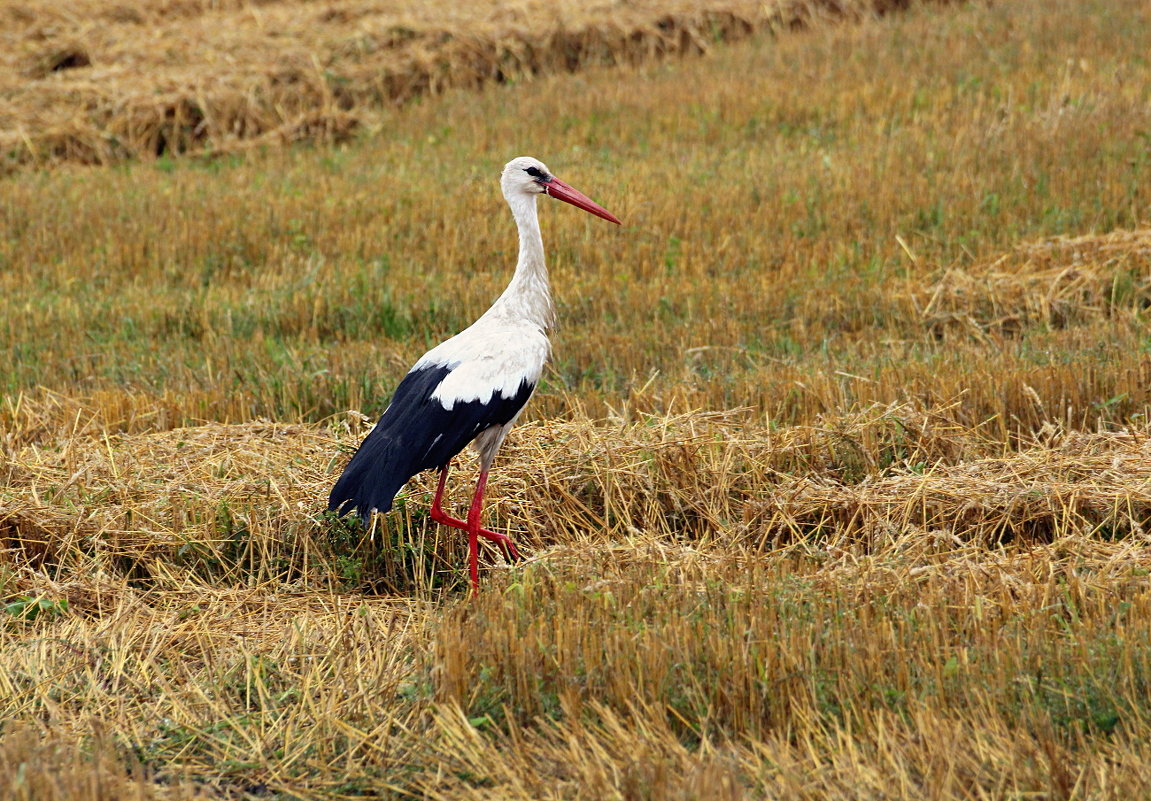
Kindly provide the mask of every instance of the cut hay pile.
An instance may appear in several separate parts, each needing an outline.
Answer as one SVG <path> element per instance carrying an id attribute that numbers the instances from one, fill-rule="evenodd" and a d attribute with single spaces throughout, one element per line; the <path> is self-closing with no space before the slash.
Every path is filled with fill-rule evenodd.
<path id="1" fill-rule="evenodd" d="M 514 2 L 494 0 L 468 4 L 336 0 L 318 5 L 304 2 L 149 2 L 127 5 L 109 0 L 62 4 L 41 0 L 5 0 L 0 3 L 0 94 L 6 101 L 0 112 L 0 169 L 65 161 L 98 164 L 193 151 L 219 153 L 245 147 L 308 140 L 339 142 L 359 129 L 384 125 L 387 108 L 422 95 L 598 65 L 632 64 L 660 56 L 705 53 L 713 43 L 743 38 L 756 31 L 807 25 L 813 18 L 854 17 L 906 6 L 895 0 L 780 0 L 768 3 L 739 0 L 678 0 L 674 2 Z"/>
<path id="2" fill-rule="evenodd" d="M 1063 328 L 1103 317 L 1140 312 L 1151 307 L 1151 230 L 1142 229 L 1059 238 L 1026 244 L 993 260 L 980 262 L 969 269 L 954 268 L 943 271 L 938 280 L 925 288 L 920 282 L 910 293 L 915 313 L 939 336 L 950 330 L 961 330 L 966 334 L 1014 336 L 1032 324 Z"/>
<path id="3" fill-rule="evenodd" d="M 1064 432 L 1051 425 L 1028 445 L 1008 453 L 953 420 L 952 410 L 889 406 L 824 419 L 819 425 L 774 430 L 739 413 L 692 413 L 627 421 L 544 421 L 521 426 L 508 444 L 493 479 L 489 515 L 498 528 L 515 533 L 528 555 L 540 559 L 572 549 L 630 547 L 649 540 L 764 552 L 791 546 L 864 555 L 894 549 L 926 555 L 971 547 L 993 548 L 1010 541 L 1044 545 L 1074 535 L 1090 540 L 1144 539 L 1151 520 L 1151 446 L 1146 429 L 1096 433 Z M 340 584 L 342 577 L 384 587 L 455 582 L 462 555 L 462 540 L 425 520 L 434 475 L 419 476 L 401 496 L 398 509 L 368 537 L 322 517 L 328 488 L 362 431 L 258 422 L 240 425 L 209 424 L 154 433 L 106 435 L 65 440 L 58 449 L 29 444 L 10 453 L 6 484 L 0 491 L 0 536 L 9 566 L 54 574 L 103 572 L 167 584 L 190 574 L 210 582 L 304 586 Z M 469 496 L 475 464 L 469 455 L 453 476 L 457 503 Z M 357 556 L 367 561 L 354 576 L 340 576 L 340 565 Z"/>

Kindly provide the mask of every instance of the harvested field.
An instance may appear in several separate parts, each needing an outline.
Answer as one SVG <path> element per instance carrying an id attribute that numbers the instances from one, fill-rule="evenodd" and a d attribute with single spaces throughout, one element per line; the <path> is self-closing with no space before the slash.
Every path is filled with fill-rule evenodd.
<path id="1" fill-rule="evenodd" d="M 459 584 L 464 547 L 424 518 L 431 483 L 413 485 L 399 521 L 365 541 L 318 519 L 332 445 L 355 437 L 309 426 L 215 425 L 76 442 L 86 453 L 17 453 L 0 525 L 11 562 L 3 584 L 13 622 L 3 635 L 5 670 L 0 692 L 8 719 L 27 720 L 0 742 L 0 760 L 31 767 L 30 798 L 136 793 L 138 797 L 262 795 L 356 797 L 389 788 L 429 798 L 485 797 L 484 786 L 512 798 L 626 797 L 631 786 L 694 797 L 834 797 L 861 784 L 889 794 L 892 781 L 950 798 L 1006 780 L 1070 797 L 1131 798 L 1147 790 L 1143 751 L 1133 737 L 1144 726 L 1151 563 L 1144 530 L 1151 521 L 1151 441 L 1146 430 L 1092 435 L 1049 431 L 1033 446 L 994 458 L 988 442 L 964 436 L 943 408 L 929 413 L 885 408 L 807 429 L 767 431 L 735 414 L 525 426 L 492 485 L 497 528 L 519 528 L 530 559 L 509 572 L 493 550 L 485 590 L 475 602 L 437 588 Z M 910 458 L 938 457 L 930 468 L 906 460 L 846 481 L 841 477 L 844 447 L 875 458 L 895 425 L 924 434 Z M 54 720 L 47 745 L 27 714 L 41 708 Z"/>
<path id="2" fill-rule="evenodd" d="M 7 100 L 0 112 L 0 172 L 24 164 L 45 165 L 60 161 L 101 164 L 189 152 L 217 155 L 242 149 L 304 141 L 342 142 L 362 131 L 386 127 L 397 104 L 452 88 L 473 88 L 489 83 L 515 83 L 542 74 L 573 72 L 589 66 L 627 65 L 669 56 L 704 54 L 713 46 L 761 32 L 806 26 L 819 19 L 868 16 L 908 5 L 897 0 L 776 0 L 692 0 L 596 3 L 488 0 L 469 4 L 335 0 L 324 2 L 236 0 L 220 2 L 153 0 L 128 6 L 114 0 L 88 0 L 64 5 L 46 0 L 4 0 L 0 5 L 0 94 Z"/>
<path id="3" fill-rule="evenodd" d="M 803 799 L 1124 800 L 1151 796 L 1151 178 L 1151 11 L 1141 2 L 1023 0 L 1012 4 L 910 5 L 903 13 L 707 43 L 705 59 L 630 58 L 478 85 L 467 72 L 417 101 L 382 110 L 351 139 L 267 148 L 210 140 L 218 158 L 151 157 L 110 166 L 20 163 L 0 183 L 0 797 L 19 799 Z M 495 463 L 487 520 L 516 539 L 528 558 L 514 567 L 485 545 L 479 596 L 467 596 L 463 539 L 427 518 L 433 476 L 418 476 L 368 534 L 322 514 L 329 487 L 412 360 L 482 312 L 508 281 L 516 242 L 494 180 L 504 160 L 530 152 L 625 220 L 620 230 L 548 202 L 540 210 L 560 322 L 543 385 Z M 266 20 L 268 32 L 337 11 L 382 26 L 380 6 L 145 2 L 91 33 L 93 43 L 131 25 L 161 41 L 231 20 Z M 469 454 L 453 473 L 451 508 L 464 506 L 476 464 Z M 613 17 L 622 32 L 649 6 L 635 3 Z M 501 5 L 507 20 L 527 20 L 535 6 Z M 87 70 L 77 55 L 46 83 Z M 83 26 L 52 7 L 57 34 Z"/>

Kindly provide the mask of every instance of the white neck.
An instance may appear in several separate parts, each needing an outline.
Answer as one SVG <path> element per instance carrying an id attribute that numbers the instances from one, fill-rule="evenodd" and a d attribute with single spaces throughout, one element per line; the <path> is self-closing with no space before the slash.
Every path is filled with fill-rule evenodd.
<path id="1" fill-rule="evenodd" d="M 554 325 L 555 314 L 551 299 L 542 239 L 538 219 L 536 202 L 538 195 L 518 192 L 505 195 L 516 223 L 519 235 L 519 254 L 514 276 L 506 289 L 484 316 L 511 317 L 533 323 L 545 331 Z"/>

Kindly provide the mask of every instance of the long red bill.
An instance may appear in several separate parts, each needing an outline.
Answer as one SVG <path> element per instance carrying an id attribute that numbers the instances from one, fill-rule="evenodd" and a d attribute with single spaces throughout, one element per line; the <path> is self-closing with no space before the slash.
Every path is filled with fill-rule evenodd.
<path id="1" fill-rule="evenodd" d="M 586 211 L 594 215 L 619 225 L 622 224 L 620 220 L 608 211 L 574 188 L 556 178 L 552 178 L 549 182 L 540 184 L 544 187 L 545 193 L 556 199 L 563 201 Z"/>

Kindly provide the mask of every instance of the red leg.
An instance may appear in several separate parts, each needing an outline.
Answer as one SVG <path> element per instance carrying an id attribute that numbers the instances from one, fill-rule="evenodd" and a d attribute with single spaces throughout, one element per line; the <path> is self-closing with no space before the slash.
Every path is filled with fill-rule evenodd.
<path id="1" fill-rule="evenodd" d="M 466 523 L 450 516 L 443 512 L 441 504 L 449 469 L 449 466 L 445 465 L 441 470 L 438 484 L 430 512 L 431 517 L 438 523 L 461 529 L 466 529 Z"/>
<path id="2" fill-rule="evenodd" d="M 469 569 L 473 593 L 478 593 L 479 588 L 478 575 L 478 537 L 481 530 L 480 524 L 482 517 L 482 501 L 487 479 L 487 471 L 480 471 L 467 520 L 467 529 L 469 536 Z"/>
<path id="3" fill-rule="evenodd" d="M 470 532 L 471 513 L 467 522 L 451 516 L 444 512 L 442 508 L 442 497 L 445 489 L 449 466 L 445 466 L 441 470 L 439 481 L 430 512 L 432 519 L 440 524 Z M 512 541 L 508 536 L 479 527 L 477 518 L 477 536 L 481 536 L 502 546 L 511 561 L 519 561 L 518 550 Z M 486 472 L 481 474 L 480 480 L 483 484 L 477 484 L 481 505 L 483 490 L 486 485 Z M 475 495 L 472 502 L 475 506 Z"/>

